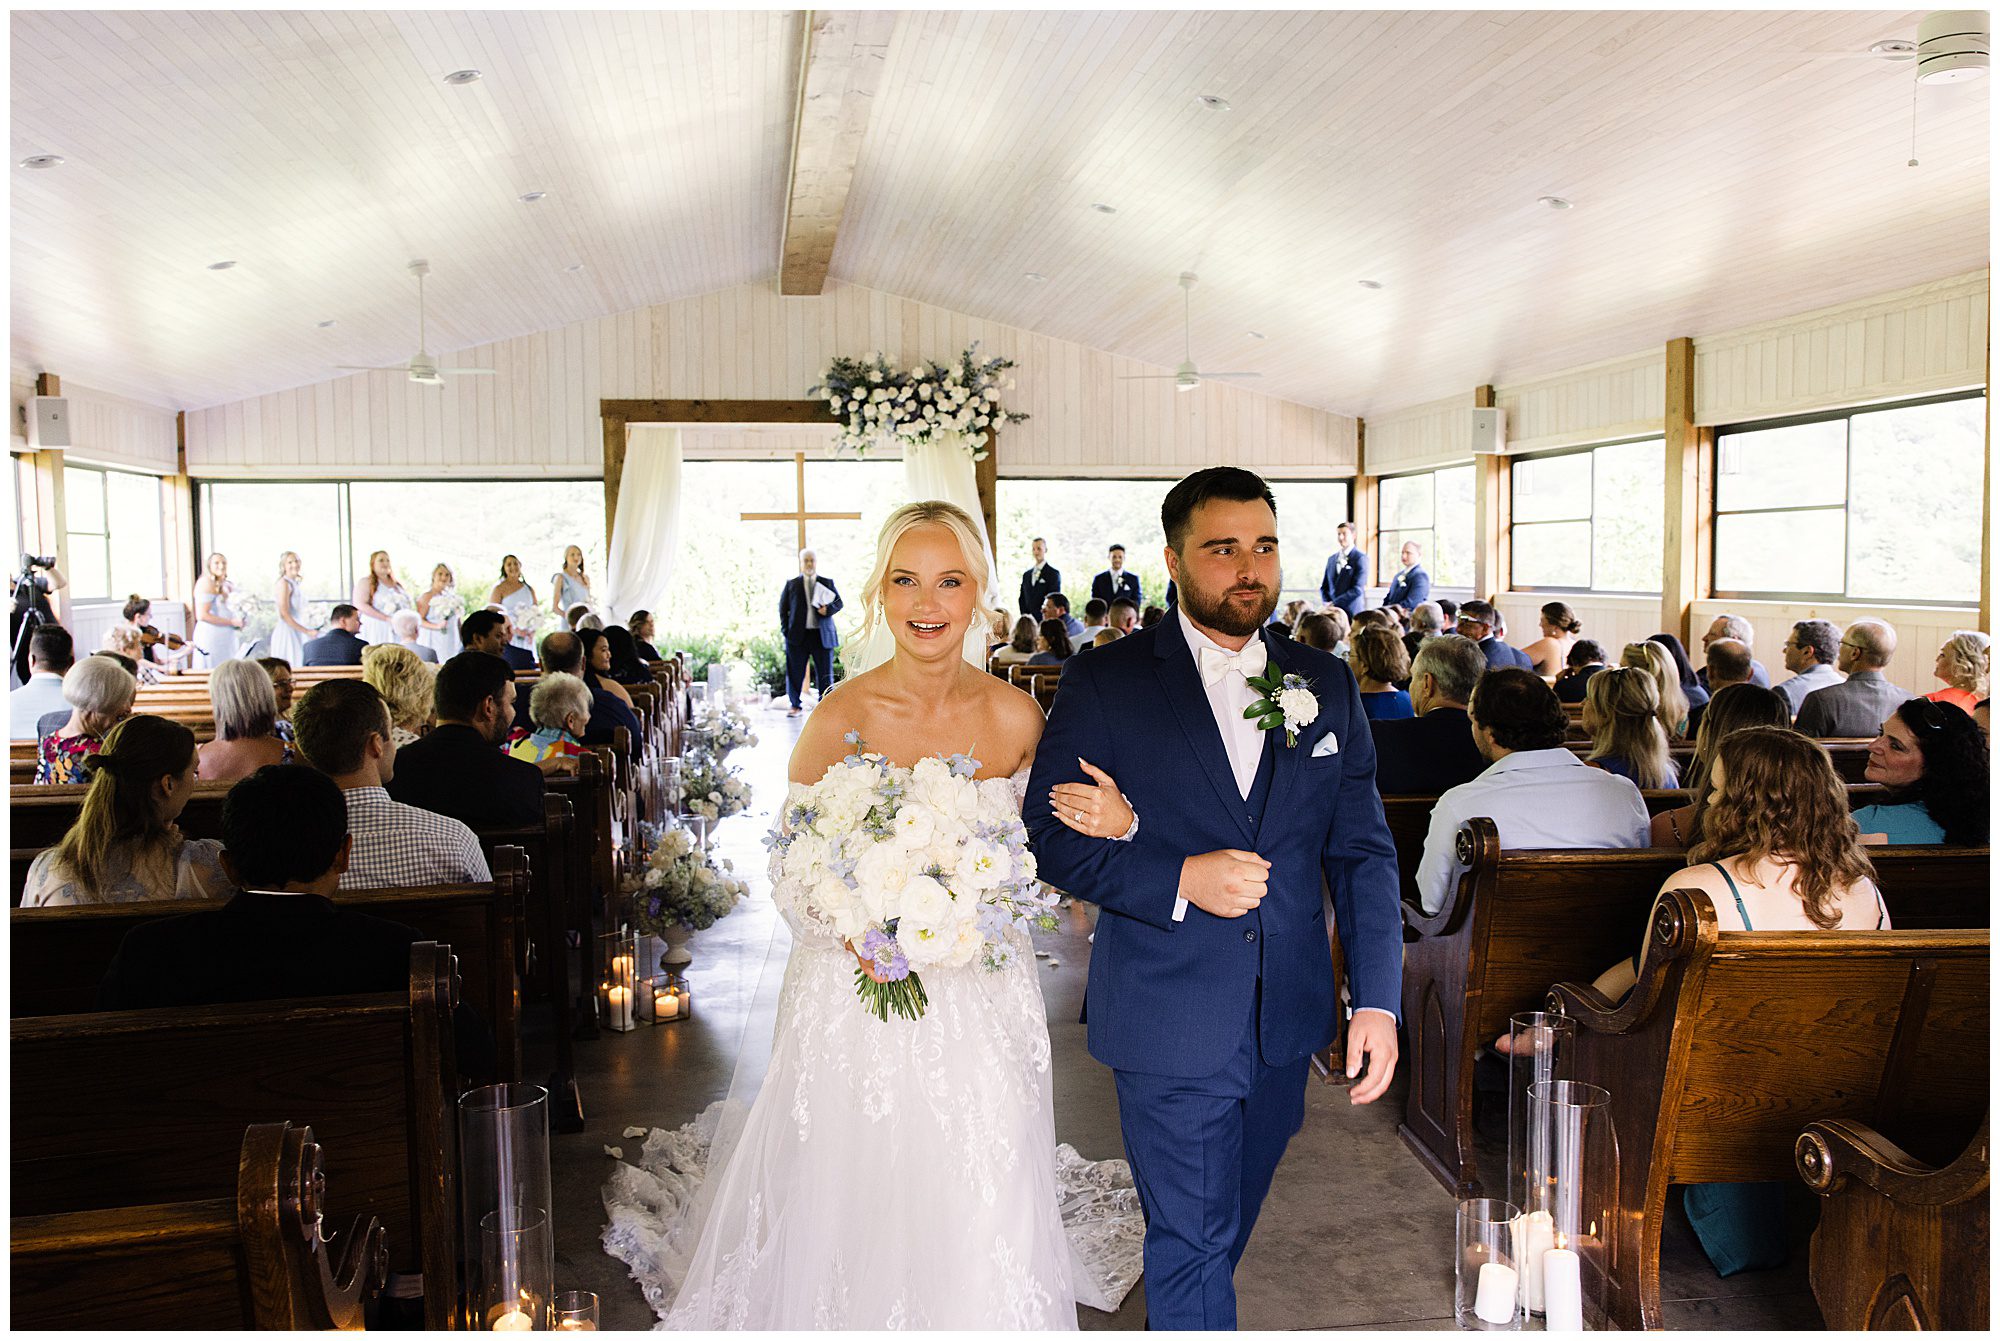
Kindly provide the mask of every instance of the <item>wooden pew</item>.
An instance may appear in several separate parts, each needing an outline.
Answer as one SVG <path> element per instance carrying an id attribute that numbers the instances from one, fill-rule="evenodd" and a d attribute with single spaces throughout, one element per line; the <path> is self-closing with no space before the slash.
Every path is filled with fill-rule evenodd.
<path id="1" fill-rule="evenodd" d="M 1776 1181 L 1792 1176 L 1796 1135 L 1806 1123 L 1844 1117 L 1869 1121 L 1923 1157 L 1949 1161 L 1981 1123 L 1988 1106 L 1989 938 L 1988 931 L 1718 932 L 1713 905 L 1702 891 L 1667 891 L 1650 923 L 1650 950 L 1638 981 L 1623 1003 L 1609 1002 L 1584 982 L 1561 981 L 1548 993 L 1548 1007 L 1576 1020 L 1573 1078 L 1606 1088 L 1619 1149 L 1619 1187 L 1607 1293 L 1610 1316 L 1618 1327 L 1660 1329 L 1659 1246 L 1669 1184 Z"/>
<path id="2" fill-rule="evenodd" d="M 520 993 L 517 966 L 521 912 L 529 871 L 521 849 L 506 845 L 493 852 L 494 883 L 346 891 L 334 896 L 336 906 L 407 925 L 429 940 L 451 946 L 463 987 L 462 998 L 477 1009 L 494 1030 L 502 1082 L 521 1079 Z M 180 900 L 77 907 L 14 909 L 10 915 L 10 1017 L 83 1015 L 97 1010 L 97 990 L 126 934 L 142 923 L 224 907 L 221 901 Z"/>
<path id="3" fill-rule="evenodd" d="M 1444 908 L 1434 915 L 1407 901 L 1402 908 L 1407 932 L 1402 1005 L 1410 1085 L 1399 1135 L 1432 1174 L 1459 1196 L 1482 1195 L 1472 1146 L 1473 1051 L 1505 1031 L 1512 1014 L 1539 1008 L 1549 984 L 1568 979 L 1589 980 L 1639 948 L 1652 902 L 1664 882 L 1688 864 L 1680 850 L 1645 849 L 1502 852 L 1493 820 L 1477 817 L 1460 829 L 1458 855 L 1467 868 Z M 1892 921 L 1899 928 L 1983 928 L 1989 923 L 1989 850 L 1934 847 L 1876 847 L 1869 850 Z"/>
<path id="4" fill-rule="evenodd" d="M 16 1106 L 11 1124 L 12 1211 L 23 1216 L 199 1199 L 235 1172 L 240 1134 L 251 1122 L 307 1121 L 337 1161 L 331 1172 L 355 1206 L 379 1218 L 385 1227 L 391 1268 L 424 1273 L 426 1327 L 446 1329 L 456 1313 L 457 1219 L 456 1103 L 459 1092 L 451 1014 L 456 999 L 448 947 L 427 941 L 412 947 L 410 987 L 405 993 L 14 1019 L 11 1051 L 13 1092 L 34 1099 Z"/>
<path id="5" fill-rule="evenodd" d="M 221 1330 L 362 1330 L 365 1306 L 386 1282 L 387 1264 L 384 1229 L 373 1217 L 357 1217 L 351 1230 L 331 1242 L 322 1236 L 325 1190 L 321 1151 L 310 1127 L 280 1122 L 250 1125 L 240 1143 L 235 1176 L 215 1183 L 213 1199 L 12 1218 L 10 1323 L 22 1329 L 134 1331 L 199 1328 Z"/>
<path id="6" fill-rule="evenodd" d="M 1987 1123 L 1956 1160 L 1940 1168 L 1919 1161 L 1862 1121 L 1830 1119 L 1809 1124 L 1794 1146 L 1800 1174 L 1821 1199 L 1820 1220 L 1811 1240 L 1810 1273 L 1814 1294 L 1828 1327 L 1834 1330 L 1958 1330 L 1981 1332 L 1989 1329 L 1990 1161 Z"/>
<path id="7" fill-rule="evenodd" d="M 571 883 L 587 879 L 587 871 L 578 866 L 573 838 L 574 818 L 571 802 L 563 795 L 545 792 L 543 824 L 535 827 L 473 830 L 492 866 L 497 854 L 510 848 L 525 852 L 529 878 L 520 886 L 523 901 L 518 915 L 525 932 L 518 957 L 521 982 L 536 984 L 552 1005 L 555 1023 L 556 1067 L 548 1082 L 553 1130 L 581 1131 L 581 1108 L 576 1085 L 571 1034 L 573 1002 L 569 981 L 567 910 L 578 900 Z M 519 1064 L 518 1041 L 514 1062 Z"/>
<path id="8" fill-rule="evenodd" d="M 82 785 L 59 786 L 16 786 L 10 792 L 11 847 L 17 848 L 42 848 L 56 845 L 74 823 L 89 787 Z M 234 782 L 197 782 L 177 823 L 186 837 L 219 838 L 222 804 Z"/>

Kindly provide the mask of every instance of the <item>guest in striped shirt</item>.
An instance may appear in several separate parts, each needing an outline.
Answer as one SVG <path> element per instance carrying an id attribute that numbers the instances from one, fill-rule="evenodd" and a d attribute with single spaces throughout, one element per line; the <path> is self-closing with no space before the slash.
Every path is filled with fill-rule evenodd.
<path id="1" fill-rule="evenodd" d="M 374 688 L 356 679 L 333 679 L 314 686 L 297 703 L 293 715 L 299 748 L 314 767 L 329 775 L 344 793 L 353 844 L 348 869 L 339 882 L 342 890 L 488 881 L 493 877 L 474 833 L 460 821 L 391 800 L 384 786 L 393 777 L 396 754 L 386 702 Z"/>

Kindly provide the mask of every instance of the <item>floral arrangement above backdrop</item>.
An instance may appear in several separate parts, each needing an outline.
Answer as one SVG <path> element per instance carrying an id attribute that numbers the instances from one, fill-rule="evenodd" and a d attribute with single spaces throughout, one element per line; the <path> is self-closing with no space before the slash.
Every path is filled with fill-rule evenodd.
<path id="1" fill-rule="evenodd" d="M 807 394 L 824 397 L 831 412 L 844 424 L 838 447 L 862 458 L 888 435 L 913 443 L 927 443 L 939 437 L 961 437 L 974 461 L 985 459 L 984 432 L 1027 420 L 1028 415 L 1001 408 L 1000 391 L 1014 387 L 1013 378 L 1001 376 L 1016 363 L 1003 357 L 979 359 L 977 341 L 952 364 L 922 361 L 903 371 L 877 350 L 866 360 L 837 356 Z"/>
<path id="2" fill-rule="evenodd" d="M 631 896 L 630 925 L 641 935 L 660 935 L 676 924 L 692 930 L 704 930 L 729 912 L 748 893 L 747 883 L 733 875 L 731 864 L 724 858 L 719 867 L 696 846 L 690 833 L 674 826 L 650 832 L 652 843 L 643 869 L 623 883 L 625 892 Z"/>

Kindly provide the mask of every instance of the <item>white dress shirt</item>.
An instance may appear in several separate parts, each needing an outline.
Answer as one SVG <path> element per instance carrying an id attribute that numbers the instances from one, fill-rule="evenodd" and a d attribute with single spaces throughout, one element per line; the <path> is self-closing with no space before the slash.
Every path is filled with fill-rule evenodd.
<path id="1" fill-rule="evenodd" d="M 1444 792 L 1434 807 L 1416 881 L 1424 911 L 1438 913 L 1464 868 L 1456 859 L 1455 840 L 1462 823 L 1476 817 L 1492 817 L 1504 849 L 1564 848 L 1569 849 L 1645 848 L 1650 845 L 1650 818 L 1638 788 L 1630 780 L 1590 766 L 1568 748 L 1512 752 L 1487 767 L 1477 778 Z"/>
<path id="2" fill-rule="evenodd" d="M 1786 699 L 1792 716 L 1796 718 L 1802 707 L 1806 696 L 1814 691 L 1844 682 L 1846 677 L 1833 666 L 1817 663 L 1803 672 L 1797 673 L 1775 684 L 1772 688 Z"/>
<path id="3" fill-rule="evenodd" d="M 69 708 L 62 695 L 63 675 L 50 671 L 34 671 L 26 683 L 10 692 L 11 740 L 38 740 L 37 721 L 44 714 Z"/>

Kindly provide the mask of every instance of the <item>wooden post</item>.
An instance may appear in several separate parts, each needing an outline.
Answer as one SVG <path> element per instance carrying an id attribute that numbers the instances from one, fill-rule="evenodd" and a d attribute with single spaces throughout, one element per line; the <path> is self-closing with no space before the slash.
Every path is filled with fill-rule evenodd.
<path id="1" fill-rule="evenodd" d="M 1475 595 L 1483 599 L 1500 593 L 1509 585 L 1507 568 L 1510 501 L 1507 495 L 1508 475 L 1506 458 L 1499 454 L 1475 454 L 1473 460 L 1475 472 L 1475 570 L 1473 583 Z M 1473 408 L 1488 409 L 1495 407 L 1495 391 L 1490 384 L 1474 388 Z"/>
<path id="2" fill-rule="evenodd" d="M 629 440 L 626 420 L 621 416 L 605 412 L 603 418 L 604 451 L 605 531 L 607 556 L 610 551 L 622 473 Z"/>
<path id="3" fill-rule="evenodd" d="M 975 476 L 980 505 L 989 544 L 997 560 L 999 550 L 999 538 L 997 532 L 997 444 L 995 432 L 989 427 L 985 434 L 985 458 L 975 463 Z"/>
<path id="4" fill-rule="evenodd" d="M 64 472 L 65 454 L 61 448 L 43 447 L 27 453 L 34 476 L 34 511 L 41 542 L 67 578 L 69 563 Z M 50 606 L 58 622 L 68 624 L 71 612 L 71 595 L 69 587 L 49 594 Z M 44 372 L 37 376 L 34 389 L 37 396 L 61 396 L 60 376 Z"/>
<path id="5" fill-rule="evenodd" d="M 1358 530 L 1354 541 L 1364 554 L 1371 556 L 1371 585 L 1382 584 L 1382 575 L 1374 570 L 1380 566 L 1373 561 L 1377 551 L 1377 527 L 1379 520 L 1379 493 L 1377 477 L 1367 471 L 1365 421 L 1357 420 L 1356 432 L 1357 452 L 1349 518 Z"/>
<path id="6" fill-rule="evenodd" d="M 174 599 L 169 593 L 191 592 L 200 566 L 192 512 L 192 482 L 187 469 L 185 411 L 176 415 L 177 452 L 176 473 L 163 478 L 161 505 L 165 548 L 162 599 Z M 186 613 L 192 630 L 192 611 Z"/>
<path id="7" fill-rule="evenodd" d="M 1989 325 L 1988 329 L 1986 419 L 1985 453 L 1982 483 L 1982 512 L 1979 613 L 1978 627 L 1990 634 L 1992 630 L 1992 572 L 1993 562 L 1992 539 L 1992 506 L 1993 470 L 1991 428 L 1992 413 L 1991 342 Z"/>
<path id="8" fill-rule="evenodd" d="M 1664 441 L 1665 445 L 1665 516 L 1662 580 L 1661 627 L 1677 634 L 1685 644 L 1690 639 L 1693 603 L 1706 595 L 1712 540 L 1712 430 L 1698 427 L 1695 422 L 1694 354 L 1692 338 L 1679 337 L 1666 344 Z"/>

